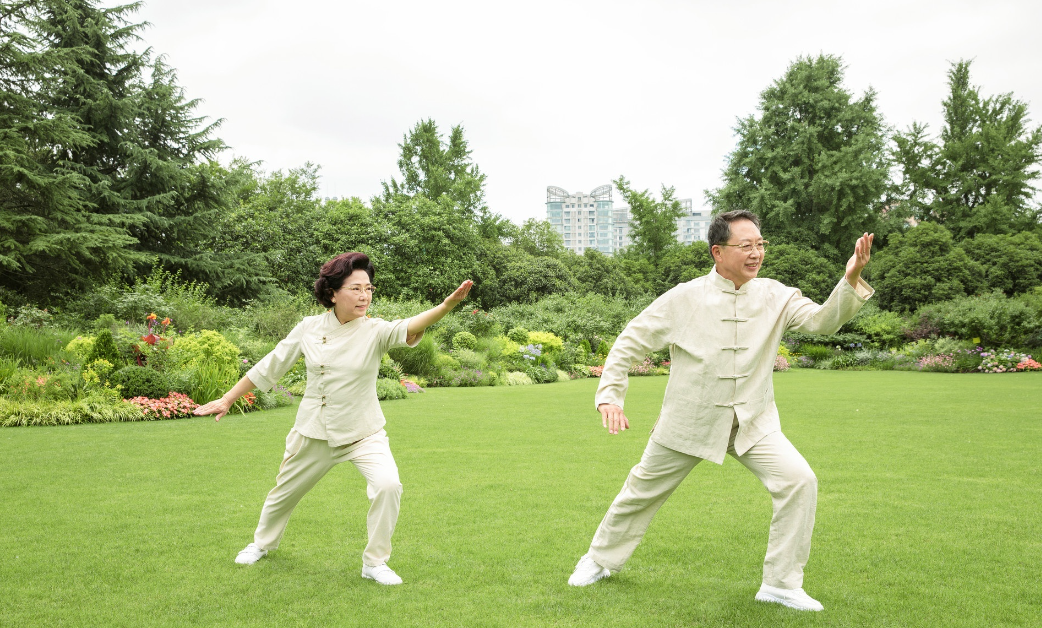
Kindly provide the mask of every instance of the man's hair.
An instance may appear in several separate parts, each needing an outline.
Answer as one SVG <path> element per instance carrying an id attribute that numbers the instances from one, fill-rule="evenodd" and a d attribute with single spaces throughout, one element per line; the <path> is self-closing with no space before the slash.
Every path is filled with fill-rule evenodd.
<path id="1" fill-rule="evenodd" d="M 760 225 L 758 217 L 748 210 L 734 210 L 716 215 L 713 219 L 709 227 L 707 237 L 710 248 L 716 245 L 724 244 L 731 238 L 731 231 L 730 224 L 735 221 L 744 219 L 751 221 L 758 229 Z"/>

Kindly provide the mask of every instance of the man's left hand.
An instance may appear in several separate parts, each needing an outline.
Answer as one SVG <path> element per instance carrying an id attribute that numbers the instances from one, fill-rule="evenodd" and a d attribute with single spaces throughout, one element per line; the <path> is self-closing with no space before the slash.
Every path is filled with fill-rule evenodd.
<path id="1" fill-rule="evenodd" d="M 864 235 L 858 239 L 855 245 L 855 252 L 846 264 L 845 278 L 852 287 L 857 287 L 862 269 L 866 266 L 870 258 L 872 243 L 874 239 L 874 234 L 864 233 Z"/>

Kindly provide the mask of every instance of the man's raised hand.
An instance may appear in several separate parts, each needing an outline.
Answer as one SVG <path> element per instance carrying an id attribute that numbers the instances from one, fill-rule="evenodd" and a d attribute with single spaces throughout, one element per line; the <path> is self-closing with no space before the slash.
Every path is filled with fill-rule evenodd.
<path id="1" fill-rule="evenodd" d="M 846 268 L 845 277 L 852 287 L 856 288 L 859 280 L 862 269 L 866 266 L 870 259 L 872 243 L 874 239 L 874 234 L 865 233 L 856 241 L 854 253 L 847 263 Z"/>

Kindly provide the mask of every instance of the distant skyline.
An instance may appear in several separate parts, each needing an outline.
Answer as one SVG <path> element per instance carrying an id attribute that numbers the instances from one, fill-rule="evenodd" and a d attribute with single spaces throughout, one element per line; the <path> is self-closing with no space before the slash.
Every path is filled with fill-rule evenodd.
<path id="1" fill-rule="evenodd" d="M 225 120 L 217 133 L 231 148 L 221 161 L 237 156 L 262 161 L 266 171 L 298 167 L 309 161 L 321 165 L 321 196 L 369 198 L 380 191 L 380 182 L 397 176 L 398 142 L 419 119 L 433 118 L 444 132 L 462 123 L 476 163 L 487 176 L 488 207 L 515 222 L 544 217 L 547 185 L 585 193 L 623 174 L 638 189 L 674 186 L 678 197 L 694 199 L 695 208 L 705 204 L 704 189 L 718 187 L 737 119 L 756 113 L 759 95 L 799 56 L 831 54 L 844 58 L 846 88 L 857 98 L 872 86 L 886 124 L 903 131 L 915 120 L 939 133 L 949 62 L 973 58 L 971 78 L 985 96 L 1008 92 L 1028 104 L 1033 126 L 1042 121 L 1042 81 L 1037 65 L 1042 56 L 1042 2 L 881 2 L 871 3 L 737 1 L 728 3 L 692 1 L 601 2 L 533 1 L 522 5 L 464 1 L 342 2 L 303 0 L 290 4 L 265 0 L 147 0 L 132 20 L 152 22 L 141 37 L 175 69 L 188 97 L 203 99 L 197 113 Z"/>

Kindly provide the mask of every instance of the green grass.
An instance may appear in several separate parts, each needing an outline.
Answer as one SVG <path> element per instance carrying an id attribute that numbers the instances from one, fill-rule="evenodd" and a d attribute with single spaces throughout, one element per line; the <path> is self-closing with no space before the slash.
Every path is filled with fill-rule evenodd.
<path id="1" fill-rule="evenodd" d="M 627 409 L 635 428 L 615 438 L 604 434 L 591 403 L 597 380 L 512 388 L 441 389 L 383 405 L 405 489 L 392 564 L 406 583 L 387 589 L 359 577 L 367 505 L 363 481 L 350 464 L 335 468 L 297 508 L 280 549 L 252 567 L 236 566 L 231 559 L 252 537 L 262 500 L 272 484 L 294 408 L 223 419 L 0 430 L 0 625 L 7 626 L 970 626 L 1037 626 L 1042 613 L 1038 582 L 1042 557 L 1042 375 L 985 375 L 801 370 L 775 376 L 784 430 L 819 474 L 818 521 L 804 587 L 826 605 L 825 613 L 801 613 L 755 602 L 770 515 L 769 497 L 753 476 L 734 460 L 700 465 L 666 504 L 624 571 L 587 589 L 568 588 L 565 581 L 644 446 L 667 378 L 633 378 Z"/>

